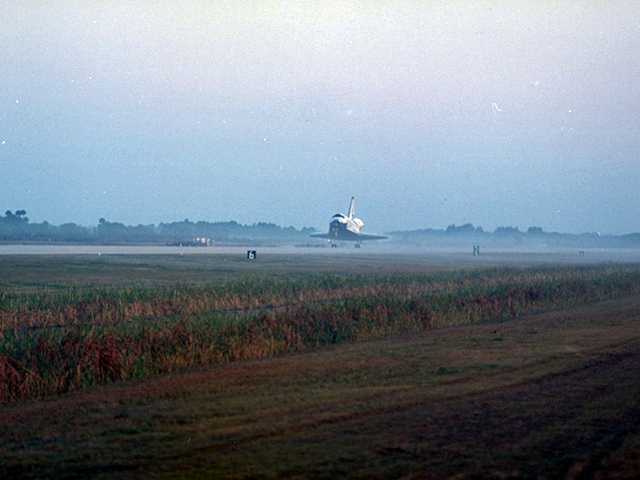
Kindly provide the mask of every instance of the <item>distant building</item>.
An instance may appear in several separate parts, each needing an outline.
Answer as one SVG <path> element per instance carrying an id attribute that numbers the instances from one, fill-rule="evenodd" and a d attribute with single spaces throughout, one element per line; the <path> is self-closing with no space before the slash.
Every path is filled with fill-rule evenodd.
<path id="1" fill-rule="evenodd" d="M 195 237 L 193 240 L 194 246 L 209 246 L 213 245 L 213 241 L 211 238 L 207 237 Z"/>

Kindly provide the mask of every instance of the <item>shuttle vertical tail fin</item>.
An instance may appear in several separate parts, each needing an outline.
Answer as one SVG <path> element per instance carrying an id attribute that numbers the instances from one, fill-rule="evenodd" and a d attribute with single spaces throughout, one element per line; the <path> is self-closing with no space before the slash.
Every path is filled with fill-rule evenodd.
<path id="1" fill-rule="evenodd" d="M 348 214 L 348 218 L 354 218 L 355 214 L 355 197 L 351 197 L 350 205 L 349 207 Z"/>

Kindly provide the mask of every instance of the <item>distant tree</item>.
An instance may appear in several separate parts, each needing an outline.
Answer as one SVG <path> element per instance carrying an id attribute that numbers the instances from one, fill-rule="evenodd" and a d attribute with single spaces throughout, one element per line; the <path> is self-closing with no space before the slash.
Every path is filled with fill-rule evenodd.
<path id="1" fill-rule="evenodd" d="M 459 226 L 457 226 L 454 224 L 448 226 L 446 230 L 447 233 L 452 234 L 450 233 L 457 234 L 466 234 L 473 233 L 477 230 L 476 229 L 473 224 L 469 223 Z"/>
<path id="2" fill-rule="evenodd" d="M 15 212 L 15 216 L 19 222 L 26 223 L 30 222 L 29 221 L 28 217 L 26 217 L 27 212 L 25 211 L 27 210 L 18 210 Z"/>
<path id="3" fill-rule="evenodd" d="M 89 233 L 87 229 L 74 223 L 66 223 L 57 227 L 57 235 L 60 240 L 67 241 L 76 241 L 85 240 L 89 238 Z M 48 224 L 44 221 L 43 225 L 47 226 Z"/>
<path id="4" fill-rule="evenodd" d="M 243 241 L 256 240 L 295 240 L 308 235 L 314 229 L 305 229 L 299 230 L 291 226 L 282 227 L 273 223 L 262 222 L 251 225 L 244 225 L 235 221 L 213 222 L 199 221 L 195 223 L 187 218 L 181 221 L 156 225 L 126 225 L 122 223 L 112 222 L 103 217 L 99 218 L 97 227 L 87 228 L 70 222 L 59 226 L 51 225 L 47 222 L 37 223 L 30 223 L 25 209 L 13 212 L 7 209 L 4 216 L 0 215 L 0 240 L 68 241 L 97 241 L 121 243 L 152 242 L 189 242 L 198 237 L 205 237 L 214 240 Z"/>
<path id="5" fill-rule="evenodd" d="M 16 210 L 15 213 L 10 210 L 6 210 L 4 218 L 0 217 L 3 221 L 10 223 L 28 223 L 29 219 L 26 216 L 27 211 L 23 210 Z"/>
<path id="6" fill-rule="evenodd" d="M 528 228 L 527 233 L 527 234 L 532 235 L 540 235 L 544 233 L 543 228 L 541 227 L 532 226 Z"/>
<path id="7" fill-rule="evenodd" d="M 124 224 L 115 222 L 110 222 L 104 219 L 104 222 L 100 222 L 97 228 L 97 234 L 101 241 L 120 242 L 124 242 L 129 240 L 128 229 Z"/>
<path id="8" fill-rule="evenodd" d="M 495 230 L 494 234 L 501 236 L 507 236 L 520 235 L 521 233 L 518 227 L 513 227 L 510 226 L 506 227 L 499 227 Z"/>

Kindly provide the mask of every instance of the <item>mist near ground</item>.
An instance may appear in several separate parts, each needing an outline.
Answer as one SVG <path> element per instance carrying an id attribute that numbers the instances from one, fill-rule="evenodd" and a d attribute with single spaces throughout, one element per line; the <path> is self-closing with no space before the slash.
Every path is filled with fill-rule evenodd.
<path id="1" fill-rule="evenodd" d="M 358 195 L 358 214 L 365 219 L 369 233 L 473 223 L 490 231 L 499 226 L 539 226 L 548 231 L 622 233 L 639 231 L 640 113 L 640 5 L 634 1 L 503 2 L 192 2 L 180 3 L 83 1 L 52 5 L 29 2 L 6 2 L 0 5 L 3 26 L 0 30 L 0 167 L 3 171 L 0 208 L 28 210 L 31 220 L 95 225 L 100 217 L 128 224 L 157 223 L 180 219 L 258 221 L 325 229 L 331 214 L 346 210 L 349 196 Z"/>

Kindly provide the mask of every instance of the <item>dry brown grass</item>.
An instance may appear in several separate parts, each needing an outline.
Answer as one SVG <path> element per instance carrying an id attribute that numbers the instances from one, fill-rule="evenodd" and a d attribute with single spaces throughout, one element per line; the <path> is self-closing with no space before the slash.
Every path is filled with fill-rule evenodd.
<path id="1" fill-rule="evenodd" d="M 212 369 L 99 388 L 54 399 L 0 408 L 0 421 L 5 427 L 0 433 L 0 475 L 33 478 L 60 476 L 75 478 L 97 477 L 222 478 L 290 477 L 421 478 L 471 477 L 560 478 L 572 474 L 595 478 L 635 478 L 638 438 L 640 340 L 636 323 L 640 317 L 640 301 L 638 297 L 539 315 L 510 322 L 439 329 L 424 335 L 407 335 L 385 340 L 338 346 L 323 350 L 262 361 L 241 362 Z"/>

